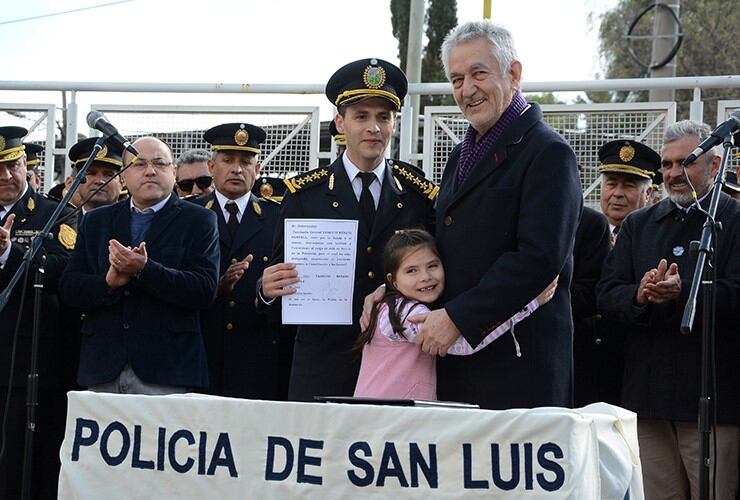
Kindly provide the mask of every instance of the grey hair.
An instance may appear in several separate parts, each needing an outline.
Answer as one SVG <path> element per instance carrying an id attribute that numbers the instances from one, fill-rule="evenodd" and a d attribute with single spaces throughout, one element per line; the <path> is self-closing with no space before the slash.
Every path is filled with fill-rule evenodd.
<path id="1" fill-rule="evenodd" d="M 445 75 L 449 78 L 449 58 L 451 50 L 458 45 L 479 38 L 485 38 L 492 44 L 492 52 L 500 66 L 501 77 L 505 77 L 517 56 L 511 33 L 503 27 L 486 20 L 468 22 L 458 26 L 449 32 L 444 41 L 441 48 L 441 56 L 444 67 Z"/>
<path id="2" fill-rule="evenodd" d="M 687 136 L 692 136 L 698 138 L 699 144 L 711 135 L 712 129 L 706 124 L 691 120 L 681 120 L 667 127 L 664 133 L 664 143 L 667 143 L 679 140 Z M 712 158 L 718 154 L 716 148 L 712 148 L 707 153 L 708 158 Z"/>
<path id="3" fill-rule="evenodd" d="M 184 151 L 177 159 L 176 164 L 178 167 L 184 164 L 190 164 L 200 162 L 206 162 L 211 158 L 211 154 L 209 151 L 202 149 L 192 149 Z"/>

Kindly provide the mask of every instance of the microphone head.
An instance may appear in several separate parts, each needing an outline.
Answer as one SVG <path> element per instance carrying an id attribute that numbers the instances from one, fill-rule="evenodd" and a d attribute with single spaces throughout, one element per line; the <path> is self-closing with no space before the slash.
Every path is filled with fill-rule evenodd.
<path id="1" fill-rule="evenodd" d="M 92 110 L 88 113 L 86 119 L 87 123 L 90 128 L 96 128 L 96 124 L 102 117 L 104 120 L 104 116 L 101 112 Z"/>

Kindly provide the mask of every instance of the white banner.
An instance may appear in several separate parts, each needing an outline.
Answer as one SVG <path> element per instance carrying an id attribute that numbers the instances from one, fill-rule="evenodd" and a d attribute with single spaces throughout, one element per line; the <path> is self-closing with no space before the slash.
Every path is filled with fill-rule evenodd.
<path id="1" fill-rule="evenodd" d="M 607 405 L 593 405 L 581 411 L 547 408 L 508 411 L 252 401 L 195 395 L 148 396 L 70 392 L 66 436 L 60 452 L 62 465 L 59 483 L 59 499 L 93 499 L 174 498 L 178 500 L 213 498 L 235 499 L 346 498 L 370 494 L 375 498 L 472 498 L 623 499 L 629 487 L 629 499 L 642 499 L 635 421 L 633 413 Z"/>

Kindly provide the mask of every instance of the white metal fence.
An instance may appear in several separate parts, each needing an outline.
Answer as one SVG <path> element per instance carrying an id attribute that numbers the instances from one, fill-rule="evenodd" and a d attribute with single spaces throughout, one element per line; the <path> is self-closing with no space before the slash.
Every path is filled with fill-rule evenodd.
<path id="1" fill-rule="evenodd" d="M 586 203 L 594 207 L 598 206 L 599 197 L 598 148 L 607 141 L 625 138 L 637 140 L 659 151 L 665 128 L 676 121 L 676 105 L 672 102 L 642 103 L 553 105 L 542 105 L 544 120 L 568 141 L 575 153 L 581 169 L 582 184 Z M 436 181 L 441 178 L 446 161 L 454 146 L 464 138 L 467 122 L 456 106 L 425 107 L 424 121 L 423 164 L 426 175 Z"/>
<path id="2" fill-rule="evenodd" d="M 261 146 L 261 161 L 263 174 L 284 177 L 313 168 L 317 163 L 319 146 L 319 107 L 259 107 L 116 105 L 94 104 L 90 108 L 104 113 L 123 135 L 130 139 L 143 136 L 155 136 L 165 141 L 172 148 L 175 158 L 188 149 L 211 149 L 202 137 L 204 132 L 215 125 L 232 122 L 245 122 L 260 126 L 267 131 L 267 139 Z M 98 133 L 90 130 L 91 136 Z"/>

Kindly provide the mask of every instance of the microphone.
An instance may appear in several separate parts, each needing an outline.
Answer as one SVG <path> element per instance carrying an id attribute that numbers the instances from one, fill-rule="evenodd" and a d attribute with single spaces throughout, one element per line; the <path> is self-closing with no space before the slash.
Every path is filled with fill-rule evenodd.
<path id="1" fill-rule="evenodd" d="M 734 133 L 740 129 L 740 109 L 736 109 L 730 116 L 730 118 L 721 124 L 712 132 L 710 136 L 701 143 L 681 164 L 685 167 L 693 163 L 699 157 L 715 146 L 722 144 L 726 137 Z"/>
<path id="2" fill-rule="evenodd" d="M 97 111 L 90 111 L 87 116 L 86 120 L 89 127 L 97 130 L 107 137 L 119 142 L 127 150 L 135 156 L 139 155 L 138 151 L 133 147 L 128 139 L 121 135 L 115 127 L 107 120 L 103 114 Z"/>

